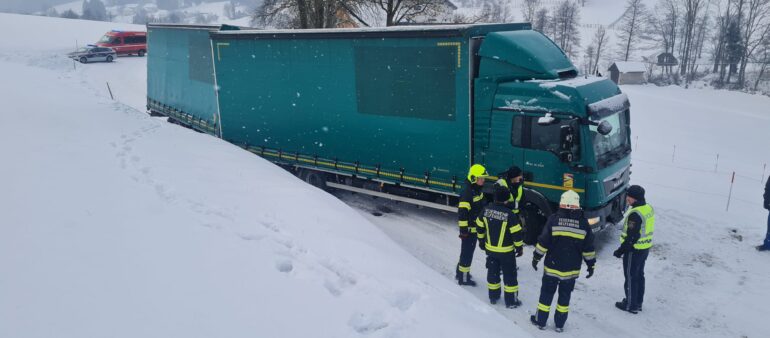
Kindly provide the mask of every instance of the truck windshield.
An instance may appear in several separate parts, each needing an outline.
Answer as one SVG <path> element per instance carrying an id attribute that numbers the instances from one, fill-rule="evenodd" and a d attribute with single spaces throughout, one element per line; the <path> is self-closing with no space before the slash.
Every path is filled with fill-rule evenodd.
<path id="1" fill-rule="evenodd" d="M 605 117 L 595 122 L 607 121 L 612 127 L 612 131 L 607 135 L 601 135 L 597 130 L 598 126 L 593 125 L 589 126 L 591 137 L 593 141 L 593 146 L 596 158 L 600 168 L 608 166 L 623 158 L 631 149 L 629 140 L 628 121 L 628 111 L 626 110 Z"/>

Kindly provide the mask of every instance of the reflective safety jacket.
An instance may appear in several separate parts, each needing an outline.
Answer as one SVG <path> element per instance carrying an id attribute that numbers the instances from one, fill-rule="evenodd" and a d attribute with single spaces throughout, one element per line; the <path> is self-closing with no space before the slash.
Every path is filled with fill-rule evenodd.
<path id="1" fill-rule="evenodd" d="M 504 179 L 498 179 L 495 183 L 507 188 L 510 192 L 509 199 L 506 201 L 505 205 L 509 208 L 515 213 L 519 214 L 519 208 L 520 202 L 523 196 L 523 184 L 519 184 L 513 187 L 509 187 L 508 182 Z"/>
<path id="2" fill-rule="evenodd" d="M 626 213 L 623 230 L 620 237 L 621 247 L 621 251 L 626 252 L 632 247 L 637 250 L 645 250 L 652 247 L 653 236 L 655 225 L 655 217 L 653 208 L 649 204 L 636 202 Z"/>
<path id="3" fill-rule="evenodd" d="M 596 256 L 593 243 L 594 236 L 582 210 L 559 209 L 556 213 L 550 216 L 543 231 L 539 237 L 534 254 L 537 260 L 545 256 L 544 266 L 545 274 L 564 280 L 578 278 L 583 259 L 588 266 L 595 266 Z"/>
<path id="4" fill-rule="evenodd" d="M 471 184 L 470 182 L 466 182 L 465 186 L 462 192 L 461 191 L 458 207 L 458 225 L 461 233 L 465 233 L 469 231 L 475 233 L 477 228 L 474 226 L 469 226 L 469 221 L 473 221 L 478 217 L 479 213 L 484 205 L 484 195 L 482 191 L 482 187 L 475 184 Z"/>
<path id="5" fill-rule="evenodd" d="M 480 244 L 484 244 L 485 250 L 489 252 L 504 253 L 513 252 L 515 247 L 523 247 L 522 228 L 518 216 L 505 206 L 501 204 L 494 203 L 484 207 L 476 220 L 477 233 Z"/>

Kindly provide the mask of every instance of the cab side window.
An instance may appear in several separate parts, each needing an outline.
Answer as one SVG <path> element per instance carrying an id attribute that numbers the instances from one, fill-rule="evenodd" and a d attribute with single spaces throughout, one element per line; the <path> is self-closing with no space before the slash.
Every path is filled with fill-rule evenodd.
<path id="1" fill-rule="evenodd" d="M 529 148 L 537 150 L 548 151 L 557 154 L 560 152 L 561 140 L 561 126 L 572 126 L 575 134 L 575 144 L 572 151 L 578 159 L 579 143 L 580 138 L 578 134 L 579 129 L 577 124 L 574 120 L 562 119 L 553 124 L 544 126 L 537 123 L 538 119 L 537 117 L 533 117 L 529 119 L 530 121 L 530 127 Z"/>

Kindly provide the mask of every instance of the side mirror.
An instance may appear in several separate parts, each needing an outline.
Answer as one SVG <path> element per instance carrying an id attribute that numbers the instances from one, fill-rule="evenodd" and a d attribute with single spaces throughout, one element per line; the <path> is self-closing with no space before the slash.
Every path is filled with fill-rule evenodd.
<path id="1" fill-rule="evenodd" d="M 571 151 L 574 145 L 574 130 L 572 126 L 568 125 L 563 125 L 560 129 L 560 151 Z"/>
<path id="2" fill-rule="evenodd" d="M 542 126 L 546 126 L 554 124 L 557 120 L 556 118 L 552 117 L 553 116 L 549 113 L 548 112 L 545 116 L 538 118 L 537 123 Z"/>
<path id="3" fill-rule="evenodd" d="M 574 158 L 574 154 L 572 152 L 575 142 L 574 138 L 575 138 L 574 128 L 569 125 L 563 125 L 560 129 L 560 146 L 559 157 L 562 162 L 568 163 L 572 162 Z"/>
<path id="4" fill-rule="evenodd" d="M 607 121 L 601 121 L 598 125 L 597 129 L 598 133 L 604 136 L 605 136 L 611 133 L 613 129 L 612 125 Z"/>

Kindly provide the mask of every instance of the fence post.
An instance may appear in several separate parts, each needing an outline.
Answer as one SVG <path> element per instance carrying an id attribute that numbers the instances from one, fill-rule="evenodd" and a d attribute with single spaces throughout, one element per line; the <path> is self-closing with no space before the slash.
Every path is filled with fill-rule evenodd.
<path id="1" fill-rule="evenodd" d="M 109 82 L 106 82 L 107 88 L 109 92 L 111 99 L 114 100 L 114 97 L 110 87 Z"/>
<path id="2" fill-rule="evenodd" d="M 672 158 L 672 162 L 673 164 L 675 159 L 676 145 L 673 146 Z"/>
<path id="3" fill-rule="evenodd" d="M 731 198 L 734 182 L 735 176 L 735 172 L 733 172 L 731 180 L 730 190 L 729 192 L 728 199 L 727 203 L 726 212 L 730 210 L 729 209 Z"/>

